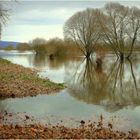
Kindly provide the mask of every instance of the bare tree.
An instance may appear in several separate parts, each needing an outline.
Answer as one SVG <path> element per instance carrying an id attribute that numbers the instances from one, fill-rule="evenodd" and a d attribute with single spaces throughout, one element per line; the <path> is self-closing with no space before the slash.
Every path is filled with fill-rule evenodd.
<path id="1" fill-rule="evenodd" d="M 46 40 L 43 38 L 36 38 L 31 41 L 32 46 L 37 46 L 46 44 Z"/>
<path id="2" fill-rule="evenodd" d="M 78 12 L 68 19 L 64 26 L 64 35 L 65 39 L 73 40 L 80 49 L 86 57 L 90 57 L 91 53 L 92 53 L 93 49 L 97 42 L 99 38 L 99 33 L 100 33 L 97 21 L 96 12 L 98 12 L 98 10 L 90 9 L 86 9 L 86 10 L 79 12 Z"/>
<path id="3" fill-rule="evenodd" d="M 127 57 L 129 58 L 131 55 L 133 51 L 136 41 L 140 39 L 140 9 L 136 7 L 132 7 L 130 10 L 129 15 L 129 24 L 127 29 L 127 33 L 129 40 L 130 51 Z"/>
<path id="4" fill-rule="evenodd" d="M 37 38 L 33 39 L 30 43 L 30 44 L 33 48 L 35 50 L 36 54 L 40 54 L 45 53 L 46 50 L 45 49 L 46 40 L 42 38 Z"/>
<path id="5" fill-rule="evenodd" d="M 128 12 L 128 8 L 123 6 L 118 3 L 110 3 L 106 4 L 104 9 L 103 14 L 101 14 L 97 16 L 103 33 L 103 38 L 102 38 L 106 44 L 108 44 L 113 49 L 117 56 L 121 56 L 119 57 L 123 58 L 123 54 L 125 43 L 125 29 L 127 24 L 128 24 L 127 20 Z"/>
<path id="6" fill-rule="evenodd" d="M 110 3 L 106 4 L 103 12 L 98 13 L 97 18 L 98 16 L 98 21 L 100 25 L 102 32 L 102 38 L 107 45 L 111 46 L 111 47 L 114 51 L 118 57 L 120 57 L 121 60 L 123 60 L 125 52 L 125 48 L 130 47 L 130 52 L 127 57 L 131 57 L 130 56 L 132 53 L 134 46 L 135 43 L 139 33 L 140 23 L 140 16 L 139 9 L 137 8 L 132 8 L 126 7 L 118 3 Z M 128 43 L 129 41 L 129 45 Z"/>
<path id="7" fill-rule="evenodd" d="M 0 37 L 1 39 L 2 26 L 6 25 L 7 21 L 9 17 L 8 9 L 4 8 L 2 2 L 0 2 Z"/>

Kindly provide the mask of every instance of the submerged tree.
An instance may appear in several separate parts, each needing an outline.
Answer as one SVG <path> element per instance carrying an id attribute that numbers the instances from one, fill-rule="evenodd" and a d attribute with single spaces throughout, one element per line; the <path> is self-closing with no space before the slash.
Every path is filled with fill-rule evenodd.
<path id="1" fill-rule="evenodd" d="M 127 18 L 128 12 L 128 8 L 121 5 L 117 3 L 109 3 L 107 4 L 106 4 L 104 9 L 104 13 L 99 15 L 98 16 L 99 23 L 102 30 L 102 38 L 106 44 L 107 44 L 113 49 L 117 56 L 123 57 L 124 45 L 124 39 L 126 24 L 128 24 Z"/>
<path id="2" fill-rule="evenodd" d="M 125 49 L 129 47 L 130 49 L 130 51 L 127 57 L 130 57 L 132 53 L 135 43 L 138 38 L 140 31 L 140 9 L 139 9 L 135 7 L 132 8 L 126 7 L 118 3 L 110 3 L 106 4 L 103 12 L 98 13 L 97 18 L 98 16 L 98 21 L 100 25 L 102 32 L 102 40 L 113 49 L 117 56 L 120 57 L 121 60 L 123 60 L 125 52 Z"/>
<path id="3" fill-rule="evenodd" d="M 129 23 L 127 31 L 127 33 L 130 43 L 129 41 L 130 46 L 129 44 L 130 48 L 130 51 L 128 57 L 128 59 L 131 55 L 133 51 L 135 43 L 136 43 L 136 41 L 140 39 L 140 9 L 136 7 L 132 7 L 130 10 L 129 15 Z"/>
<path id="4" fill-rule="evenodd" d="M 86 10 L 79 12 L 78 12 L 68 19 L 64 26 L 64 35 L 65 39 L 71 40 L 75 42 L 75 43 L 80 49 L 86 57 L 90 57 L 91 53 L 93 52 L 93 48 L 94 48 L 99 38 L 99 32 L 100 34 L 99 27 L 97 21 L 97 17 L 96 17 L 98 10 L 90 9 L 86 9 Z"/>

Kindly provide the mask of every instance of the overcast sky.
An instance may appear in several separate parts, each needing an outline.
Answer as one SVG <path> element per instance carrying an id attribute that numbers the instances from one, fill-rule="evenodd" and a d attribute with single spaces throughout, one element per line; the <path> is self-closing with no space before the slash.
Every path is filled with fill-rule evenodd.
<path id="1" fill-rule="evenodd" d="M 7 2 L 3 3 L 10 9 L 10 15 L 11 13 L 10 19 L 8 22 L 7 26 L 3 28 L 2 35 L 2 40 L 11 41 L 27 42 L 37 37 L 41 37 L 46 39 L 47 40 L 54 37 L 58 37 L 63 38 L 63 26 L 66 20 L 76 12 L 88 8 L 102 8 L 104 5 L 108 0 L 104 1 L 99 0 L 97 1 L 89 1 L 85 0 L 81 1 L 70 1 L 72 0 L 58 1 L 60 0 L 51 1 L 43 0 L 45 1 L 33 0 L 18 0 L 21 2 Z M 136 1 L 131 0 L 127 1 L 117 1 L 123 4 L 129 6 L 135 6 L 140 7 L 140 1 Z"/>

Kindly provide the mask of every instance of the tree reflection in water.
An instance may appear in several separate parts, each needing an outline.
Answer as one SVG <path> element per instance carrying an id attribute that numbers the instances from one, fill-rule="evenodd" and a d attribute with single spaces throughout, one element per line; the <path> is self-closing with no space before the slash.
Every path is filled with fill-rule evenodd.
<path id="1" fill-rule="evenodd" d="M 80 58 L 78 57 L 67 57 L 55 56 L 52 58 L 51 59 L 49 55 L 39 54 L 35 54 L 32 61 L 34 67 L 37 68 L 42 69 L 46 67 L 47 66 L 51 69 L 56 69 L 56 70 L 60 68 L 61 68 L 66 65 L 67 67 L 67 63 L 72 62 L 70 61 L 75 62 L 80 61 Z"/>
<path id="2" fill-rule="evenodd" d="M 110 112 L 119 110 L 120 109 L 129 106 L 136 106 L 140 105 L 140 89 L 138 88 L 138 84 L 140 84 L 140 76 L 138 73 L 139 70 L 135 61 L 134 65 L 135 64 L 133 69 L 133 64 L 130 60 L 126 60 L 122 62 L 121 62 L 117 60 L 113 63 L 110 64 L 110 61 L 106 60 L 100 60 L 104 62 L 99 64 L 98 65 L 98 60 L 90 59 L 84 59 L 81 63 L 74 67 L 73 71 L 71 70 L 72 74 L 73 73 L 70 77 L 70 74 L 67 74 L 67 82 L 68 88 L 70 95 L 71 95 L 77 99 L 80 100 L 84 101 L 84 102 L 96 105 L 101 105 L 107 110 Z M 71 68 L 67 68 L 68 72 Z"/>
<path id="3" fill-rule="evenodd" d="M 34 67 L 38 68 L 42 68 L 45 67 L 47 62 L 46 55 L 42 54 L 36 54 L 35 53 L 34 58 L 32 62 Z"/>

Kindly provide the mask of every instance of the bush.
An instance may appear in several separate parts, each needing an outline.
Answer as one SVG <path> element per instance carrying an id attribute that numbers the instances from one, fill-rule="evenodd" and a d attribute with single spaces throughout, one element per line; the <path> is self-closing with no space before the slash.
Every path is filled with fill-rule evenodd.
<path id="1" fill-rule="evenodd" d="M 46 49 L 45 44 L 46 46 L 46 40 L 42 38 L 36 38 L 32 40 L 30 44 L 31 44 L 31 46 L 36 53 L 37 54 L 45 54 L 46 53 Z"/>
<path id="2" fill-rule="evenodd" d="M 17 50 L 22 51 L 31 50 L 31 48 L 29 44 L 27 43 L 18 43 L 16 47 Z"/>
<path id="3" fill-rule="evenodd" d="M 4 50 L 9 51 L 10 50 L 14 50 L 14 47 L 10 45 L 6 47 L 5 46 Z"/>
<path id="4" fill-rule="evenodd" d="M 44 41 L 46 40 L 39 38 L 34 39 L 31 43 L 31 47 L 32 45 L 33 49 L 36 53 L 37 54 L 43 54 L 55 57 L 62 57 L 71 56 L 69 57 L 73 56 L 76 56 L 82 54 L 80 50 L 76 47 L 75 43 L 70 41 L 66 41 L 58 38 L 53 38 L 47 41 Z"/>

